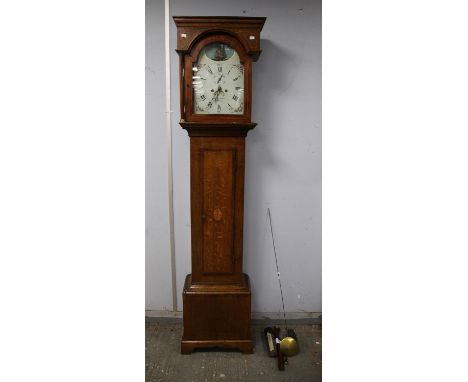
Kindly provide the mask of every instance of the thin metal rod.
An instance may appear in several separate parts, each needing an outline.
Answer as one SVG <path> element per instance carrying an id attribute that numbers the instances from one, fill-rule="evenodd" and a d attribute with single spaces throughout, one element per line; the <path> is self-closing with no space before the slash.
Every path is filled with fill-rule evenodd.
<path id="1" fill-rule="evenodd" d="M 170 11 L 170 0 L 165 0 L 165 74 L 166 100 L 165 121 L 168 151 L 168 183 L 169 205 L 169 220 L 170 242 L 172 289 L 172 305 L 173 311 L 177 311 L 177 296 L 176 273 L 175 248 L 174 227 L 174 214 L 173 191 L 173 177 L 172 154 L 172 140 L 171 117 L 171 105 L 170 58 L 170 37 L 169 33 Z"/>
<path id="2" fill-rule="evenodd" d="M 286 332 L 288 329 L 287 322 L 285 313 L 284 300 L 280 275 L 278 264 L 277 255 L 274 238 L 273 230 L 272 225 L 272 221 L 270 209 L 268 207 L 267 211 L 267 215 L 269 219 L 271 234 L 274 252 L 278 279 L 280 290 L 282 302 L 283 315 L 285 324 Z"/>

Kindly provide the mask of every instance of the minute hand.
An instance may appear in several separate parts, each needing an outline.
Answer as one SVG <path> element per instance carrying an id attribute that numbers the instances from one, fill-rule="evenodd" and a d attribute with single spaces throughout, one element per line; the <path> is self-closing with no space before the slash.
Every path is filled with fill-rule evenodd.
<path id="1" fill-rule="evenodd" d="M 220 81 L 224 75 L 223 73 L 218 80 L 217 83 L 218 85 Z"/>

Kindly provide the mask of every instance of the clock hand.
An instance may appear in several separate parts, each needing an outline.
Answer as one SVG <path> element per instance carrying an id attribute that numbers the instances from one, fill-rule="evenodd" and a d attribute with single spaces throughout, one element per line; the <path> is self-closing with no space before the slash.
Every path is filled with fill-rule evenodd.
<path id="1" fill-rule="evenodd" d="M 221 86 L 219 86 L 217 91 L 215 92 L 216 96 L 216 102 L 218 102 L 218 100 L 220 93 L 224 93 L 222 90 Z"/>
<path id="2" fill-rule="evenodd" d="M 218 85 L 221 79 L 224 75 L 223 73 L 218 80 L 218 82 L 217 80 Z"/>
<path id="3" fill-rule="evenodd" d="M 217 102 L 220 94 L 221 93 L 223 92 L 221 86 L 218 86 L 218 89 L 214 92 L 213 96 L 215 97 L 215 101 Z"/>
<path id="4" fill-rule="evenodd" d="M 217 92 L 215 92 L 212 98 L 209 103 L 214 102 L 212 101 L 217 102 Z"/>

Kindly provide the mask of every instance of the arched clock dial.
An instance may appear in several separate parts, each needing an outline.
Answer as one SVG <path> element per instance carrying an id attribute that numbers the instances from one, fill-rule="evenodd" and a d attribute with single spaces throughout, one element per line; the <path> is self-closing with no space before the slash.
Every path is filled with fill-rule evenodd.
<path id="1" fill-rule="evenodd" d="M 193 72 L 192 83 L 194 91 L 194 114 L 244 114 L 244 68 L 240 61 L 238 53 L 227 44 L 219 43 L 211 43 L 201 50 L 197 63 L 192 68 Z"/>

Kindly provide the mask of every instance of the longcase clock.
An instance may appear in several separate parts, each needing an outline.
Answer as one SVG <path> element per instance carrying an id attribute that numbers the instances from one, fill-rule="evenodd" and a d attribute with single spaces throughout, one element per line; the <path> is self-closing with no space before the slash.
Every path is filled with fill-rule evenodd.
<path id="1" fill-rule="evenodd" d="M 257 60 L 260 54 L 260 32 L 266 19 L 262 17 L 177 17 L 173 18 L 177 26 L 177 48 L 180 64 L 180 100 L 181 116 L 180 125 L 187 130 L 190 138 L 191 227 L 192 253 L 192 273 L 186 277 L 183 293 L 183 310 L 184 330 L 180 351 L 185 354 L 190 353 L 197 347 L 237 348 L 248 353 L 253 351 L 251 333 L 251 293 L 248 275 L 243 273 L 243 233 L 245 138 L 248 131 L 257 125 L 251 121 L 252 97 L 252 62 Z"/>

